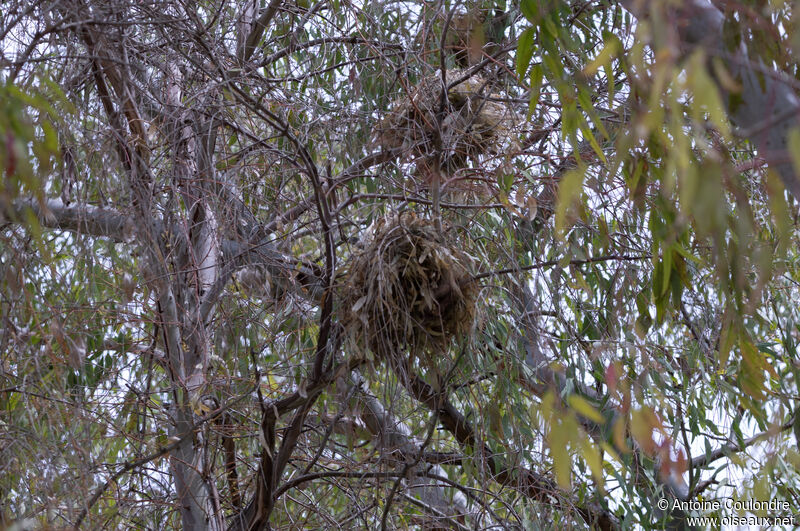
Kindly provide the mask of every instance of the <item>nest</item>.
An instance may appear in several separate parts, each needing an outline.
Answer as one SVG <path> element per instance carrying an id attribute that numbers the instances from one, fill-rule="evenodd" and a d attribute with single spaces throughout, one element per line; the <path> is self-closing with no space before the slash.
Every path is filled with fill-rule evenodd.
<path id="1" fill-rule="evenodd" d="M 437 135 L 441 134 L 441 148 L 444 153 L 444 167 L 451 171 L 465 167 L 467 159 L 475 159 L 478 155 L 501 152 L 511 139 L 510 128 L 514 112 L 507 106 L 495 100 L 499 96 L 489 94 L 487 81 L 481 76 L 476 74 L 448 90 L 448 105 L 439 129 L 437 117 L 440 108 L 442 91 L 441 74 L 437 73 L 425 78 L 407 94 L 394 102 L 388 115 L 377 127 L 376 136 L 377 143 L 385 149 L 395 149 L 400 148 L 416 157 L 429 157 L 435 152 Z M 447 71 L 448 84 L 465 77 L 463 71 L 455 69 Z"/>
<path id="2" fill-rule="evenodd" d="M 383 217 L 373 224 L 361 250 L 350 259 L 343 286 L 344 328 L 358 348 L 365 348 L 384 359 L 394 359 L 406 355 L 431 360 L 446 350 L 453 338 L 466 337 L 471 333 L 475 316 L 477 286 L 469 270 L 472 261 L 468 255 L 445 242 L 432 221 L 419 218 L 414 214 L 407 212 Z"/>

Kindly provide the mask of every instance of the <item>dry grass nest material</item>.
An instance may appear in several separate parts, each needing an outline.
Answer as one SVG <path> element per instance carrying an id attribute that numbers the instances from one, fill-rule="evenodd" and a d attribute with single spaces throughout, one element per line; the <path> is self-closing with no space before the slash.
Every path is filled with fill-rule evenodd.
<path id="1" fill-rule="evenodd" d="M 352 257 L 347 268 L 342 296 L 345 313 L 344 327 L 357 348 L 368 349 L 382 359 L 408 355 L 423 360 L 444 352 L 453 338 L 465 337 L 471 333 L 474 321 L 478 287 L 470 272 L 472 260 L 466 253 L 448 244 L 438 232 L 433 222 L 407 212 L 387 216 L 374 223 L 364 242 L 364 247 Z"/>
<path id="2" fill-rule="evenodd" d="M 483 77 L 476 74 L 448 90 L 448 104 L 439 131 L 441 135 L 441 145 L 446 154 L 445 160 L 450 166 L 463 167 L 467 159 L 486 153 L 500 153 L 511 141 L 511 125 L 515 114 L 510 107 L 496 100 L 500 96 L 490 93 L 489 86 Z M 423 78 L 419 84 L 392 104 L 388 115 L 377 127 L 376 136 L 378 144 L 387 149 L 401 148 L 416 156 L 428 156 L 434 152 L 434 141 L 438 128 L 437 115 L 440 109 L 442 89 L 441 72 Z M 464 77 L 464 71 L 455 69 L 446 71 L 448 85 Z"/>

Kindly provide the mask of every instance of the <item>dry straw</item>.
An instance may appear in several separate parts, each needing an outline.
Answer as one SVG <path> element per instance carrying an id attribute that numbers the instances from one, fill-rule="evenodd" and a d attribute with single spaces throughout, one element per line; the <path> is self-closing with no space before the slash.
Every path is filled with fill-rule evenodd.
<path id="1" fill-rule="evenodd" d="M 435 362 L 437 357 L 444 353 L 453 338 L 463 338 L 471 333 L 475 316 L 477 285 L 470 272 L 472 260 L 466 253 L 448 244 L 435 228 L 433 221 L 420 218 L 410 212 L 385 216 L 375 222 L 364 239 L 363 246 L 350 260 L 345 273 L 342 296 L 345 317 L 343 323 L 349 337 L 357 348 L 369 350 L 381 358 L 417 357 L 423 362 Z"/>
<path id="2" fill-rule="evenodd" d="M 514 115 L 510 107 L 498 101 L 499 95 L 490 94 L 489 85 L 483 77 L 476 74 L 450 87 L 447 93 L 447 105 L 439 123 L 439 112 L 441 108 L 442 84 L 441 72 L 426 77 L 392 104 L 388 115 L 378 126 L 376 132 L 377 143 L 385 149 L 401 149 L 413 157 L 428 157 L 435 153 L 437 148 L 442 150 L 445 169 L 452 171 L 465 167 L 467 160 L 486 153 L 499 153 L 511 143 L 510 128 Z M 447 81 L 449 85 L 465 77 L 464 70 L 447 70 Z M 437 146 L 437 135 L 442 143 Z"/>

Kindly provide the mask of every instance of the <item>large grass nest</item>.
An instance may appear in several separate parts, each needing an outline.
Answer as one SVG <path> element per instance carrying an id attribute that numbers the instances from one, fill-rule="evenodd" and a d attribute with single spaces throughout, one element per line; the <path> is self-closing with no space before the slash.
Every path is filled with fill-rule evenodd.
<path id="1" fill-rule="evenodd" d="M 486 153 L 498 154 L 511 144 L 511 127 L 514 116 L 513 110 L 507 105 L 498 101 L 501 97 L 490 93 L 489 84 L 482 76 L 476 74 L 449 88 L 447 95 L 447 101 L 440 127 L 437 118 L 441 107 L 442 85 L 441 72 L 423 78 L 417 86 L 409 88 L 406 93 L 391 105 L 389 113 L 376 127 L 376 142 L 385 149 L 401 149 L 414 157 L 430 157 L 437 148 L 436 135 L 441 135 L 441 148 L 444 153 L 444 167 L 450 171 L 465 167 L 467 160 Z M 448 86 L 465 77 L 464 71 L 457 69 L 447 70 L 447 80 Z"/>
<path id="2" fill-rule="evenodd" d="M 405 356 L 416 357 L 421 361 L 433 361 L 447 349 L 452 339 L 466 337 L 472 332 L 478 290 L 470 272 L 472 260 L 466 253 L 447 243 L 432 221 L 420 218 L 409 212 L 387 216 L 376 221 L 363 241 L 363 248 L 353 255 L 347 267 L 342 295 L 345 329 L 356 348 L 369 350 L 382 359 L 397 359 Z"/>

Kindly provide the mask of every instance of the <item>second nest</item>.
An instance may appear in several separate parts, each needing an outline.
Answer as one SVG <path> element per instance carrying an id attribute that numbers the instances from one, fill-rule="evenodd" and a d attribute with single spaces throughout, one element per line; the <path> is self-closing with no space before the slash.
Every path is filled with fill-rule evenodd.
<path id="1" fill-rule="evenodd" d="M 365 239 L 363 249 L 353 256 L 347 269 L 343 298 L 345 318 L 344 323 L 349 336 L 359 348 L 367 348 L 383 359 L 392 359 L 407 355 L 432 362 L 447 349 L 452 339 L 469 336 L 473 326 L 478 289 L 469 270 L 472 261 L 467 254 L 445 242 L 432 221 L 419 218 L 413 213 L 406 212 L 381 218 L 371 228 L 371 232 Z"/>
<path id="2" fill-rule="evenodd" d="M 415 156 L 422 157 L 429 156 L 435 152 L 437 135 L 441 136 L 441 148 L 444 152 L 445 166 L 452 170 L 465 167 L 467 159 L 488 153 L 498 154 L 511 142 L 511 125 L 515 114 L 510 108 L 499 101 L 499 96 L 490 94 L 489 85 L 483 77 L 477 74 L 465 79 L 464 71 L 455 69 L 447 71 L 447 104 L 440 125 L 437 118 L 441 107 L 442 81 L 440 72 L 426 77 L 415 87 L 408 89 L 406 94 L 393 103 L 388 115 L 377 127 L 376 136 L 378 144 L 387 149 L 402 148 Z"/>

